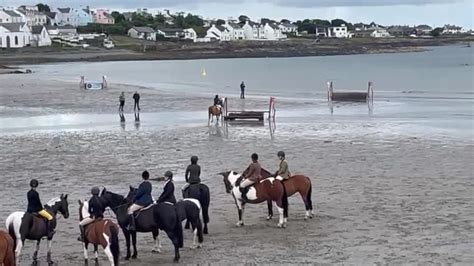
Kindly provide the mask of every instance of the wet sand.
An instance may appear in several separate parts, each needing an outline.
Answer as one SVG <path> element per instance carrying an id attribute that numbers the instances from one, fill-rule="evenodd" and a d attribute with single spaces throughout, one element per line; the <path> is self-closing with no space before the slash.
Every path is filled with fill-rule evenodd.
<path id="1" fill-rule="evenodd" d="M 151 130 L 115 130 L 86 130 L 49 133 L 33 132 L 22 134 L 0 134 L 0 160 L 2 196 L 0 202 L 1 225 L 10 212 L 26 209 L 26 194 L 30 178 L 39 178 L 43 183 L 39 190 L 44 202 L 63 193 L 70 193 L 70 219 L 60 219 L 54 243 L 54 257 L 59 265 L 81 265 L 83 256 L 81 244 L 75 240 L 77 236 L 78 199 L 87 199 L 91 185 L 101 185 L 112 191 L 125 194 L 129 185 L 139 184 L 141 170 L 148 169 L 154 178 L 171 169 L 181 180 L 190 155 L 199 155 L 205 183 L 211 188 L 210 230 L 202 249 L 190 250 L 192 236 L 190 231 L 185 233 L 185 248 L 181 250 L 182 264 L 285 264 L 304 263 L 385 264 L 446 263 L 474 264 L 473 166 L 472 159 L 474 151 L 472 139 L 433 138 L 386 132 L 351 135 L 344 131 L 335 132 L 332 137 L 318 132 L 320 125 L 293 123 L 277 123 L 275 132 L 272 136 L 268 127 L 243 127 L 229 126 L 227 134 L 223 128 L 208 128 L 204 118 L 201 125 L 163 127 Z M 226 194 L 222 180 L 216 173 L 231 169 L 239 171 L 247 166 L 249 156 L 253 151 L 259 153 L 263 167 L 273 170 L 276 164 L 276 152 L 281 149 L 286 151 L 292 172 L 305 174 L 311 177 L 313 184 L 313 202 L 316 214 L 313 220 L 303 221 L 304 208 L 300 198 L 295 196 L 290 199 L 290 216 L 288 229 L 277 229 L 275 221 L 265 222 L 265 205 L 248 206 L 245 215 L 245 227 L 236 229 L 237 213 L 231 196 Z M 125 89 L 130 95 L 137 87 L 112 85 L 108 91 L 85 93 L 74 83 L 31 80 L 25 75 L 14 80 L 10 77 L 0 77 L 0 117 L 20 117 L 64 113 L 115 113 L 118 92 Z M 191 95 L 174 95 L 169 92 L 141 88 L 143 106 L 148 111 L 180 110 L 201 111 L 209 100 Z M 152 254 L 152 235 L 140 234 L 138 241 L 139 259 L 124 265 L 172 264 L 173 252 L 168 238 L 162 235 L 163 254 Z M 34 242 L 27 242 L 21 261 L 28 264 L 34 246 Z M 158 197 L 162 184 L 154 183 L 153 196 Z M 247 105 L 259 105 L 267 100 L 249 99 Z M 41 263 L 46 261 L 44 244 L 41 250 Z M 120 235 L 122 252 L 124 247 L 124 238 Z M 101 251 L 101 264 L 107 264 Z M 183 185 L 182 181 L 177 181 L 177 187 Z"/>

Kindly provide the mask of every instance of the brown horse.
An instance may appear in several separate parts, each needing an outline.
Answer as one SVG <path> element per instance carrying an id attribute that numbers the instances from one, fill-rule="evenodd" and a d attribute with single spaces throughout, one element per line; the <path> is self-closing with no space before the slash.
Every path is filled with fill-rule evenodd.
<path id="1" fill-rule="evenodd" d="M 86 225 L 85 229 L 84 246 L 84 261 L 86 266 L 88 263 L 88 244 L 90 243 L 94 245 L 95 259 L 95 264 L 98 265 L 98 253 L 97 253 L 99 245 L 103 247 L 104 251 L 108 258 L 111 265 L 118 265 L 119 259 L 119 241 L 118 236 L 119 232 L 119 228 L 113 221 L 106 219 L 101 219 L 90 224 Z M 81 202 L 79 199 L 79 216 L 80 220 L 90 216 L 88 209 L 89 206 L 87 201 Z"/>
<path id="2" fill-rule="evenodd" d="M 213 120 L 214 116 L 216 117 L 217 122 L 219 122 L 219 120 L 222 114 L 222 109 L 215 105 L 208 107 L 208 124 L 209 124 L 214 121 Z"/>
<path id="3" fill-rule="evenodd" d="M 305 220 L 309 218 L 313 219 L 313 211 L 311 195 L 312 193 L 312 186 L 310 178 L 306 176 L 302 175 L 295 175 L 287 179 L 282 181 L 287 193 L 288 197 L 290 197 L 298 192 L 302 198 L 305 205 Z M 272 201 L 267 201 L 268 207 L 268 215 L 267 220 L 271 220 L 273 216 Z M 272 174 L 266 170 L 262 168 L 261 173 L 262 178 L 274 177 L 274 174 Z"/>
<path id="4" fill-rule="evenodd" d="M 7 266 L 14 266 L 16 265 L 15 258 L 15 246 L 13 238 L 6 232 L 2 230 L 0 230 L 0 265 Z"/>
<path id="5" fill-rule="evenodd" d="M 247 193 L 247 200 L 243 200 L 239 185 L 243 179 L 242 175 L 232 171 L 220 173 L 224 178 L 224 182 L 227 193 L 232 194 L 235 200 L 236 205 L 238 209 L 239 220 L 237 226 L 239 227 L 244 225 L 243 219 L 244 209 L 246 203 L 256 204 L 270 200 L 275 202 L 279 211 L 279 220 L 278 227 L 286 227 L 288 214 L 288 202 L 286 190 L 281 181 L 271 177 L 261 180 L 250 187 Z"/>

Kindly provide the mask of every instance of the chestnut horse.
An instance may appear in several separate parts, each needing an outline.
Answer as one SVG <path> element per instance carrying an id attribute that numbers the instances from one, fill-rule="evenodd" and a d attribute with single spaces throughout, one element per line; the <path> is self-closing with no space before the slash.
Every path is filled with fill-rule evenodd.
<path id="1" fill-rule="evenodd" d="M 0 230 L 0 265 L 8 266 L 12 266 L 16 265 L 15 258 L 15 246 L 13 238 L 6 232 L 2 230 Z"/>
<path id="2" fill-rule="evenodd" d="M 208 107 L 208 124 L 212 123 L 215 115 L 217 122 L 219 122 L 219 120 L 222 114 L 222 109 L 215 105 Z"/>
<path id="3" fill-rule="evenodd" d="M 119 232 L 119 228 L 113 221 L 106 219 L 102 219 L 95 221 L 90 224 L 86 225 L 83 243 L 84 247 L 84 262 L 86 266 L 88 263 L 88 247 L 89 243 L 94 244 L 95 260 L 95 264 L 98 265 L 98 245 L 101 245 L 103 247 L 104 251 L 108 258 L 111 265 L 113 266 L 118 265 L 119 261 L 119 240 L 118 236 Z M 81 221 L 86 217 L 90 216 L 89 210 L 89 206 L 88 201 L 81 202 L 79 199 L 79 217 Z"/>
<path id="4" fill-rule="evenodd" d="M 287 179 L 282 181 L 287 193 L 288 197 L 290 197 L 298 192 L 302 198 L 305 205 L 305 220 L 309 218 L 312 219 L 313 217 L 313 211 L 311 195 L 312 193 L 312 186 L 310 178 L 306 176 L 302 175 L 295 175 Z M 273 216 L 272 201 L 268 200 L 267 202 L 268 206 L 268 213 L 267 220 L 271 220 Z M 272 174 L 266 170 L 262 168 L 261 173 L 262 178 L 274 177 L 274 174 Z"/>
<path id="5" fill-rule="evenodd" d="M 261 180 L 250 187 L 247 193 L 247 200 L 243 200 L 239 185 L 243 181 L 243 176 L 233 171 L 219 173 L 223 175 L 226 192 L 233 195 L 238 211 L 239 219 L 237 226 L 239 227 L 244 225 L 243 218 L 245 204 L 248 203 L 255 204 L 270 200 L 275 202 L 278 208 L 279 214 L 279 220 L 278 227 L 286 227 L 288 214 L 288 203 L 287 194 L 282 182 L 272 177 Z"/>

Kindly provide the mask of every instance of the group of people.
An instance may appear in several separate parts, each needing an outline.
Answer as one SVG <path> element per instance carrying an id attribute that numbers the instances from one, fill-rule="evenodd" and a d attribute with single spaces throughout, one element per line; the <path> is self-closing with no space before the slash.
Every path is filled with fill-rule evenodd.
<path id="1" fill-rule="evenodd" d="M 142 110 L 140 108 L 139 102 L 140 100 L 140 94 L 136 91 L 133 95 L 132 97 L 134 101 L 134 110 L 135 112 L 138 108 L 138 111 Z M 123 92 L 122 91 L 119 97 L 119 112 L 123 112 L 124 111 L 125 101 L 125 93 Z"/>
<path id="2" fill-rule="evenodd" d="M 149 180 L 150 176 L 149 172 L 145 170 L 142 174 L 142 182 L 139 186 L 132 203 L 128 209 L 129 219 L 129 231 L 135 231 L 135 218 L 134 213 L 139 210 L 153 204 L 152 189 L 152 185 Z M 48 230 L 48 238 L 52 238 L 54 234 L 54 230 L 53 226 L 49 226 L 53 218 L 44 208 L 40 199 L 39 194 L 36 190 L 39 184 L 38 180 L 32 179 L 30 182 L 31 189 L 27 194 L 28 205 L 27 212 L 33 214 L 37 214 L 47 220 Z M 103 218 L 105 209 L 99 198 L 100 190 L 97 186 L 91 189 L 92 197 L 88 200 L 90 217 L 85 217 L 79 224 L 79 228 L 81 233 L 78 240 L 83 241 L 85 232 L 85 226 L 93 222 L 97 219 Z M 249 187 L 261 179 L 261 169 L 258 154 L 254 153 L 250 156 L 252 161 L 248 167 L 243 173 L 244 180 L 240 183 L 240 189 L 242 193 L 242 197 L 246 200 L 246 194 Z M 201 168 L 198 163 L 198 156 L 191 156 L 191 164 L 186 167 L 185 178 L 186 184 L 182 187 L 183 194 L 190 185 L 201 183 Z M 173 173 L 167 170 L 164 175 L 165 184 L 162 192 L 156 203 L 169 202 L 175 205 L 176 201 L 174 194 L 175 187 L 173 181 Z M 275 177 L 280 180 L 287 180 L 290 176 L 290 171 L 283 151 L 279 151 L 277 155 L 280 161 L 278 169 L 275 174 Z"/>

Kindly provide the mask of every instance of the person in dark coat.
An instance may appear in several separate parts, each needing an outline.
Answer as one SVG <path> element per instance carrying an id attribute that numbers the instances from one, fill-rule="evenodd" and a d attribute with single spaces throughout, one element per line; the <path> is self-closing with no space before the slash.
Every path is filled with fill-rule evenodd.
<path id="1" fill-rule="evenodd" d="M 79 222 L 79 227 L 81 235 L 78 239 L 79 241 L 83 242 L 85 237 L 85 226 L 92 223 L 98 219 L 100 219 L 104 218 L 103 214 L 104 210 L 103 204 L 101 202 L 99 198 L 100 189 L 97 187 L 92 187 L 91 192 L 92 196 L 88 202 L 89 206 L 88 207 L 88 211 L 90 215 L 89 217 L 83 217 L 83 220 Z"/>
<path id="2" fill-rule="evenodd" d="M 196 156 L 192 156 L 191 159 L 191 164 L 186 168 L 185 177 L 186 184 L 182 187 L 183 194 L 183 196 L 185 191 L 190 185 L 195 184 L 199 184 L 201 181 L 200 176 L 201 172 L 201 168 L 200 167 L 197 163 L 198 161 L 198 157 Z"/>
<path id="3" fill-rule="evenodd" d="M 119 112 L 123 112 L 124 111 L 125 99 L 125 95 L 123 91 L 119 97 L 119 104 L 120 102 L 119 108 Z"/>
<path id="4" fill-rule="evenodd" d="M 142 177 L 143 181 L 139 186 L 133 201 L 133 204 L 129 207 L 128 212 L 130 216 L 129 230 L 131 231 L 135 231 L 135 221 L 134 212 L 135 212 L 143 208 L 152 204 L 153 200 L 151 195 L 152 191 L 152 186 L 150 182 L 148 181 L 149 179 L 149 172 L 145 170 L 142 174 Z"/>
<path id="5" fill-rule="evenodd" d="M 174 194 L 175 187 L 172 179 L 173 177 L 173 173 L 170 171 L 166 171 L 165 176 L 166 182 L 163 188 L 163 192 L 162 193 L 156 203 L 169 202 L 175 205 L 176 201 Z"/>
<path id="6" fill-rule="evenodd" d="M 134 110 L 138 109 L 139 112 L 141 110 L 139 104 L 140 99 L 140 95 L 137 91 L 133 94 L 134 104 Z"/>
<path id="7" fill-rule="evenodd" d="M 240 85 L 241 92 L 240 99 L 245 99 L 245 86 L 246 88 L 244 81 L 242 81 L 242 83 Z"/>
<path id="8" fill-rule="evenodd" d="M 34 179 L 33 178 L 30 182 L 30 186 L 31 188 L 27 195 L 28 204 L 27 209 L 27 213 L 33 214 L 37 214 L 43 218 L 47 220 L 47 225 L 48 239 L 52 239 L 52 238 L 54 234 L 54 228 L 52 225 L 53 217 L 49 212 L 45 210 L 42 204 L 40 199 L 39 194 L 36 190 L 39 184 L 38 180 Z"/>

